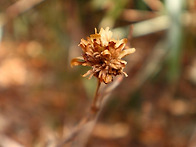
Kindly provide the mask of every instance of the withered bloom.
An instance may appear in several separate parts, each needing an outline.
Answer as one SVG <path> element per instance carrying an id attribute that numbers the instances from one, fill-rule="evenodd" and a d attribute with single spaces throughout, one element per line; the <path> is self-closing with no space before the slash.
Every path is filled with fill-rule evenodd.
<path id="1" fill-rule="evenodd" d="M 113 78 L 113 77 L 118 75 L 123 74 L 127 77 L 128 75 L 122 70 L 124 69 L 127 62 L 121 59 L 124 57 L 136 51 L 135 50 L 134 48 L 124 49 L 128 39 L 116 40 L 112 38 L 112 33 L 109 29 L 109 27 L 108 27 L 104 30 L 102 27 L 99 33 L 98 34 L 96 28 L 95 30 L 95 34 L 90 35 L 90 37 L 87 37 L 87 40 L 83 39 L 81 39 L 81 41 L 79 45 L 82 49 L 83 51 L 82 56 L 74 58 L 71 62 L 71 66 L 83 65 L 84 66 L 90 66 L 93 68 L 89 70 L 82 76 L 85 77 L 89 75 L 89 79 L 93 76 L 94 76 L 98 78 L 100 82 L 108 83 L 112 82 Z"/>

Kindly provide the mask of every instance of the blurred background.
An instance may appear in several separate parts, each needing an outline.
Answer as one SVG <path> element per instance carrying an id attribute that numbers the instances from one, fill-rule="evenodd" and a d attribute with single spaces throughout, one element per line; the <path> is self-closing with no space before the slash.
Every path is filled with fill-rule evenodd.
<path id="1" fill-rule="evenodd" d="M 130 77 L 124 79 L 111 95 L 108 102 L 100 116 L 88 142 L 87 147 L 196 147 L 196 141 L 196 20 L 196 0 L 81 0 L 0 0 L 0 7 L 0 147 L 53 147 L 65 138 L 85 115 L 91 103 L 97 83 L 94 78 L 90 80 L 80 77 L 89 68 L 83 67 L 70 68 L 70 59 L 81 54 L 81 50 L 78 46 L 81 38 L 85 38 L 94 32 L 94 28 L 107 27 L 111 28 L 116 38 L 128 38 L 130 47 L 136 48 L 136 52 L 125 59 L 128 63 L 125 70 Z"/>

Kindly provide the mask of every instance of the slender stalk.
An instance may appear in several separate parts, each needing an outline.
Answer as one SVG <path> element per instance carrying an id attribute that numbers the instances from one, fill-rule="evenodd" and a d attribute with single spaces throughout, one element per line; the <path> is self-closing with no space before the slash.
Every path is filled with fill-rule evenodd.
<path id="1" fill-rule="evenodd" d="M 98 94 L 101 83 L 98 78 L 97 80 L 97 86 L 94 98 L 93 97 L 93 101 L 91 107 L 91 111 L 95 113 L 99 110 L 99 106 L 96 104 L 98 104 L 97 101 L 98 103 L 99 93 Z"/>
<path id="2" fill-rule="evenodd" d="M 70 142 L 72 147 L 79 147 L 77 146 L 84 147 L 87 143 L 88 139 L 95 125 L 100 114 L 103 109 L 102 109 L 106 103 L 109 97 L 112 92 L 121 82 L 123 78 L 123 76 L 119 76 L 111 85 L 107 86 L 101 96 L 99 93 L 98 94 L 100 87 L 101 83 L 98 81 L 97 87 L 94 98 L 92 103 L 90 112 L 87 114 L 73 131 L 70 135 L 66 137 L 66 139 L 61 142 L 57 147 L 62 147 L 66 144 Z"/>

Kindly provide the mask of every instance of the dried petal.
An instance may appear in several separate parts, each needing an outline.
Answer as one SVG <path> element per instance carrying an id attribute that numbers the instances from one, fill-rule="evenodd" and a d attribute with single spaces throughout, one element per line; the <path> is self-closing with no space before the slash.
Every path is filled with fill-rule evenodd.
<path id="1" fill-rule="evenodd" d="M 101 78 L 103 76 L 104 72 L 101 70 L 99 73 L 98 78 Z"/>
<path id="2" fill-rule="evenodd" d="M 71 61 L 71 67 L 84 64 L 85 62 L 83 57 L 81 56 L 79 57 L 73 58 Z"/>
<path id="3" fill-rule="evenodd" d="M 90 35 L 90 37 L 93 41 L 93 39 L 97 39 L 100 38 L 100 34 L 94 34 Z"/>
<path id="4" fill-rule="evenodd" d="M 95 27 L 95 34 L 97 34 L 97 29 Z"/>
<path id="5" fill-rule="evenodd" d="M 109 50 L 103 50 L 105 51 L 101 52 L 101 56 L 102 55 L 107 58 L 111 57 L 111 52 L 110 54 Z"/>
<path id="6" fill-rule="evenodd" d="M 121 45 L 123 44 L 124 46 L 123 47 L 124 49 L 126 42 L 127 44 L 127 39 L 125 38 L 123 39 L 122 39 L 115 44 L 115 48 L 117 48 Z"/>
<path id="7" fill-rule="evenodd" d="M 118 69 L 117 65 L 116 65 L 112 63 L 109 65 L 114 69 Z"/>
<path id="8" fill-rule="evenodd" d="M 118 60 L 120 63 L 126 65 L 128 63 L 126 61 L 122 60 Z"/>
<path id="9" fill-rule="evenodd" d="M 90 75 L 89 78 L 90 79 L 93 75 L 93 70 L 89 70 L 84 74 L 81 76 L 85 77 L 87 76 Z"/>
<path id="10" fill-rule="evenodd" d="M 135 48 L 130 48 L 132 49 L 128 49 L 124 50 L 120 53 L 118 58 L 120 58 L 120 59 L 130 54 L 135 52 Z"/>
<path id="11" fill-rule="evenodd" d="M 101 35 L 101 38 L 102 46 L 107 46 L 112 36 L 112 32 L 110 30 L 109 32 L 109 27 L 108 27 L 104 30 L 102 27 L 99 34 Z"/>
<path id="12" fill-rule="evenodd" d="M 107 84 L 113 81 L 113 79 L 112 75 L 109 75 L 109 74 L 105 77 L 104 82 L 105 83 Z"/>
<path id="13" fill-rule="evenodd" d="M 82 44 L 87 45 L 88 43 L 88 41 L 82 38 L 80 44 Z"/>
<path id="14" fill-rule="evenodd" d="M 128 77 L 127 73 L 125 72 L 122 73 L 126 76 L 124 77 Z"/>

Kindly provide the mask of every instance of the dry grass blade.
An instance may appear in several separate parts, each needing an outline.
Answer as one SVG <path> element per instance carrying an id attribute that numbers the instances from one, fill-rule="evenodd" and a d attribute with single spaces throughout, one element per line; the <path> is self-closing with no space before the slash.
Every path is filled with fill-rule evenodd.
<path id="1" fill-rule="evenodd" d="M 152 53 L 148 59 L 148 60 L 136 77 L 135 79 L 137 80 L 135 80 L 136 86 L 135 84 L 134 89 L 136 89 L 140 87 L 152 74 L 157 72 L 160 67 L 161 63 L 162 63 L 164 58 L 168 52 L 168 47 L 165 41 L 162 41 L 158 43 L 157 44 L 153 50 Z"/>
<path id="2" fill-rule="evenodd" d="M 164 30 L 168 29 L 170 25 L 170 21 L 168 17 L 169 16 L 164 15 L 162 16 L 161 16 L 148 20 L 138 23 L 135 26 L 134 24 L 133 36 L 136 37 L 145 35 L 153 33 Z"/>
<path id="3" fill-rule="evenodd" d="M 145 11 L 137 10 L 130 9 L 127 9 L 123 10 L 121 17 L 123 17 L 121 18 L 127 21 L 141 21 L 143 20 L 150 19 L 157 16 L 158 14 L 154 12 Z"/>

